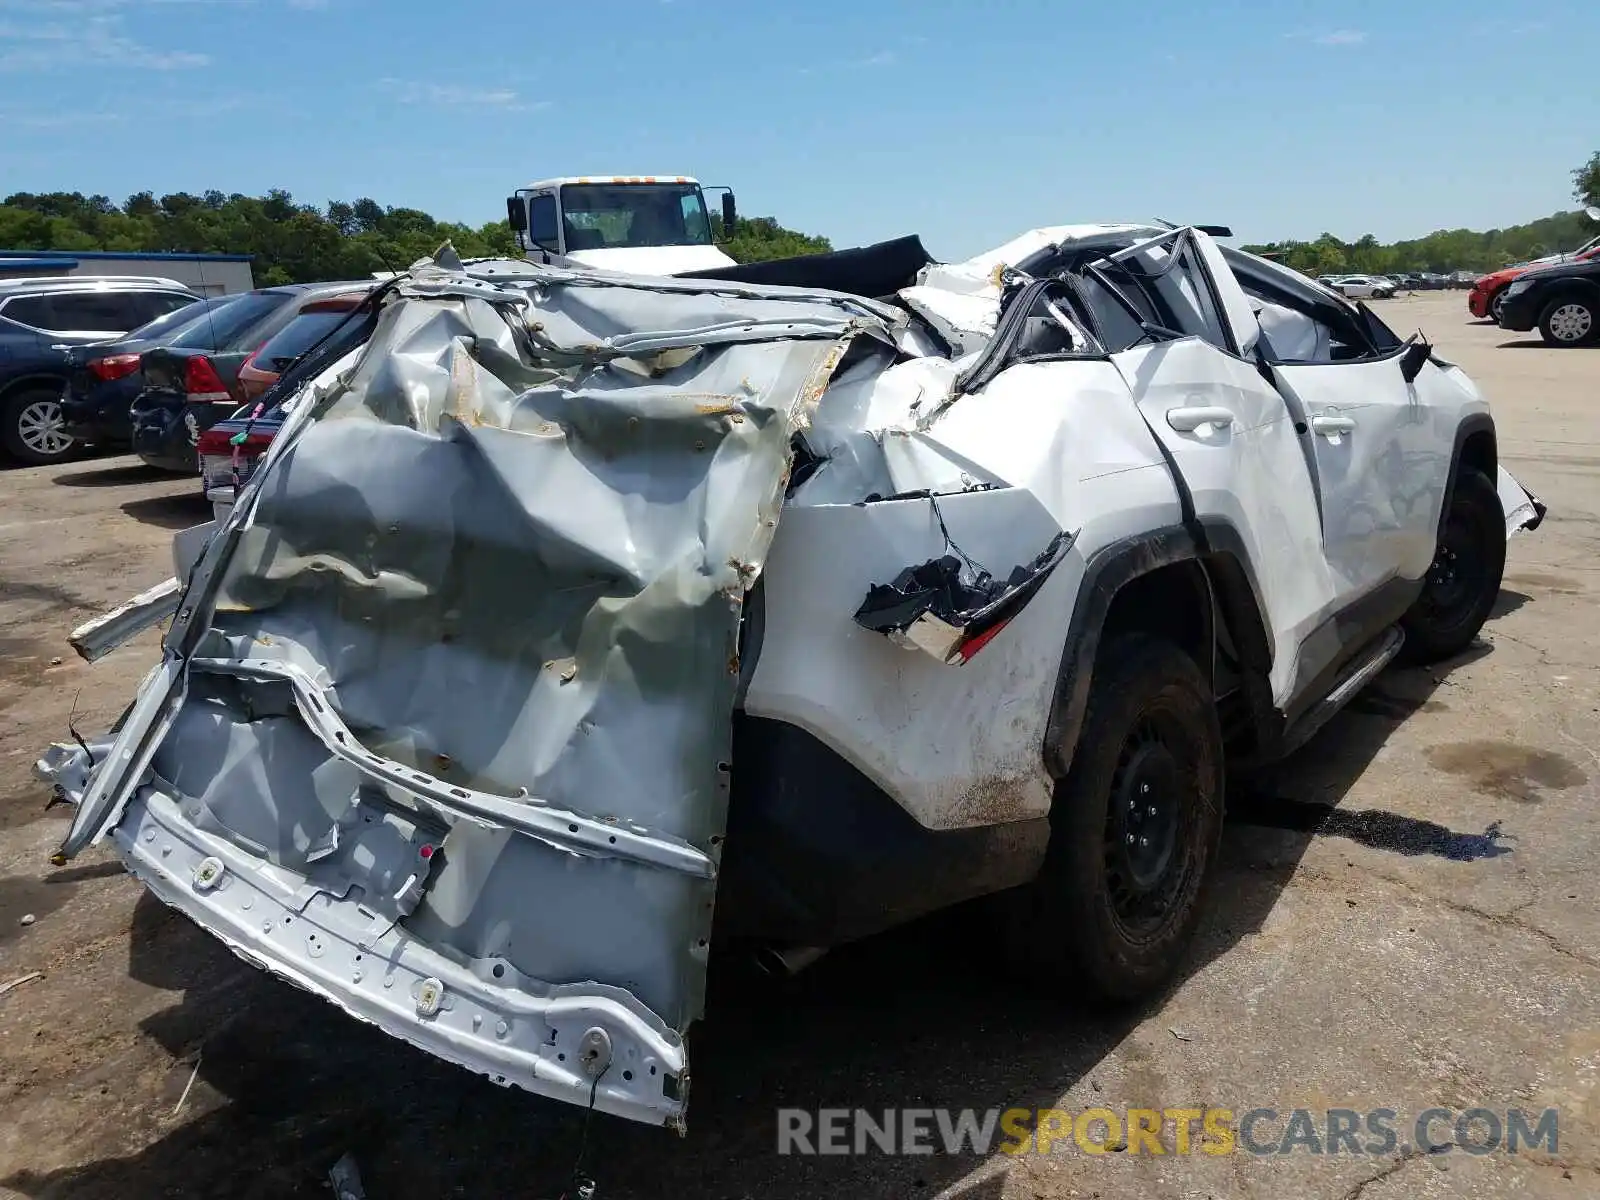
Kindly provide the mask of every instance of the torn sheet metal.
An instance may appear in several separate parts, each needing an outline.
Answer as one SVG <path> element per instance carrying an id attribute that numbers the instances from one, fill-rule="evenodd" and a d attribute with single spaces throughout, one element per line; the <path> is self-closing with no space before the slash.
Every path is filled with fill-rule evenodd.
<path id="1" fill-rule="evenodd" d="M 177 578 L 172 578 L 138 594 L 119 607 L 74 629 L 68 639 L 70 645 L 87 662 L 94 662 L 145 630 L 159 624 L 177 611 L 182 586 Z"/>
<path id="2" fill-rule="evenodd" d="M 1031 562 L 1014 567 L 1006 579 L 999 579 L 961 554 L 952 544 L 946 554 L 901 572 L 890 584 L 874 584 L 853 617 L 865 629 L 885 634 L 898 644 L 925 652 L 947 665 L 961 665 L 971 659 L 1033 596 L 1069 550 L 1072 536 L 1060 532 Z"/>
<path id="3" fill-rule="evenodd" d="M 88 786 L 63 852 L 71 854 L 108 829 L 132 869 L 157 893 L 249 958 L 432 1052 L 505 1083 L 652 1123 L 682 1124 L 688 1083 L 682 1034 L 700 1011 L 724 821 L 742 598 L 761 571 L 783 497 L 792 444 L 853 338 L 896 339 L 884 305 L 791 289 L 607 278 L 518 266 L 520 274 L 423 271 L 401 285 L 362 352 L 311 388 L 223 528 L 205 548 L 157 669 Z M 604 1042 L 609 1060 L 596 1072 L 579 1047 Z"/>
<path id="4" fill-rule="evenodd" d="M 1506 534 L 1509 539 L 1524 530 L 1535 530 L 1542 521 L 1547 510 L 1546 505 L 1523 487 L 1502 465 L 1497 471 L 1497 489 L 1506 521 Z"/>

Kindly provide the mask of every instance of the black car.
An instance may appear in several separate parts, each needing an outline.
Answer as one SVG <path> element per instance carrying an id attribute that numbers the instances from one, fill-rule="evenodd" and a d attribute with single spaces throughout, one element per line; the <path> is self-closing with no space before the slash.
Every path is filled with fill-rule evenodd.
<path id="1" fill-rule="evenodd" d="M 1600 259 L 1585 260 L 1570 260 L 1532 269 L 1517 277 L 1505 290 L 1499 323 L 1503 329 L 1525 332 L 1537 327 L 1547 345 L 1562 347 L 1600 343 Z"/>
<path id="2" fill-rule="evenodd" d="M 358 282 L 299 284 L 259 289 L 241 296 L 239 309 L 231 306 L 224 312 L 240 318 L 232 334 L 215 338 L 211 349 L 166 344 L 142 354 L 142 388 L 130 407 L 132 450 L 148 465 L 180 473 L 194 473 L 198 467 L 196 444 L 204 430 L 233 413 L 245 399 L 239 379 L 239 369 L 258 349 L 296 317 L 306 304 L 359 287 L 370 286 L 371 280 Z"/>
<path id="3" fill-rule="evenodd" d="M 213 348 L 216 332 L 227 327 L 227 316 L 219 310 L 236 303 L 238 296 L 220 296 L 196 301 L 164 315 L 118 339 L 72 347 L 66 353 L 68 385 L 60 400 L 67 433 L 78 441 L 99 447 L 126 447 L 131 441 L 130 405 L 142 387 L 141 354 L 164 344 Z"/>
<path id="4" fill-rule="evenodd" d="M 12 459 L 33 465 L 63 461 L 78 445 L 66 429 L 61 403 L 70 370 L 66 355 L 70 348 L 114 339 L 201 298 L 177 281 L 159 278 L 72 276 L 0 280 L 0 446 Z"/>

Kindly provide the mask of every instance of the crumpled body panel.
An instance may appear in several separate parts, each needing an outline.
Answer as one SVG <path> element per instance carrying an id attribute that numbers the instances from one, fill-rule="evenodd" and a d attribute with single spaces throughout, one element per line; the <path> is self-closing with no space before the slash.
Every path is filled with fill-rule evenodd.
<path id="1" fill-rule="evenodd" d="M 852 338 L 892 336 L 876 305 L 839 298 L 715 294 L 707 284 L 657 288 L 553 271 L 509 283 L 425 270 L 383 309 L 369 343 L 296 411 L 264 469 L 202 558 L 166 644 L 167 659 L 97 773 L 65 848 L 70 852 L 111 826 L 137 872 L 243 953 L 444 1056 L 512 1083 L 632 1117 L 679 1123 L 687 1095 L 681 1036 L 701 1007 L 727 795 L 742 602 L 765 562 L 787 481 L 790 446 Z M 299 917 L 292 954 L 272 940 Z"/>

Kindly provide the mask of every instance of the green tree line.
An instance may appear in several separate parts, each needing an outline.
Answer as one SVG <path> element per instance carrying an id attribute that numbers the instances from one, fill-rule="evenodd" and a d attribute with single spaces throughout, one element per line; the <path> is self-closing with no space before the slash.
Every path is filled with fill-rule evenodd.
<path id="1" fill-rule="evenodd" d="M 1574 250 L 1600 233 L 1600 226 L 1580 211 L 1558 213 L 1523 225 L 1480 232 L 1464 229 L 1436 231 L 1421 238 L 1383 244 L 1369 233 L 1350 243 L 1326 232 L 1313 241 L 1290 241 L 1244 246 L 1246 250 L 1269 256 L 1307 274 L 1422 272 L 1487 271 L 1544 255 Z"/>
<path id="2" fill-rule="evenodd" d="M 198 196 L 181 192 L 156 197 L 150 192 L 135 193 L 119 206 L 105 196 L 76 193 L 13 193 L 0 202 L 0 248 L 24 250 L 181 252 L 254 255 L 253 273 L 258 286 L 366 277 L 376 270 L 402 269 L 450 240 L 464 258 L 518 253 L 506 220 L 476 226 L 440 221 L 417 209 L 381 206 L 370 198 L 329 202 L 322 207 L 297 203 L 287 191 L 272 190 L 261 198 L 212 190 Z M 742 218 L 725 248 L 738 262 L 754 261 L 830 249 L 828 240 L 787 230 L 770 217 Z"/>
<path id="3" fill-rule="evenodd" d="M 1382 244 L 1370 233 L 1350 243 L 1326 232 L 1313 241 L 1289 241 L 1248 246 L 1244 249 L 1274 258 L 1307 274 L 1426 272 L 1446 273 L 1461 270 L 1484 272 L 1545 255 L 1572 251 L 1600 234 L 1600 225 L 1581 211 L 1561 212 L 1522 225 L 1480 232 L 1463 229 L 1437 231 L 1422 238 Z M 1596 151 L 1585 164 L 1572 171 L 1573 197 L 1586 206 L 1600 206 L 1600 151 Z"/>

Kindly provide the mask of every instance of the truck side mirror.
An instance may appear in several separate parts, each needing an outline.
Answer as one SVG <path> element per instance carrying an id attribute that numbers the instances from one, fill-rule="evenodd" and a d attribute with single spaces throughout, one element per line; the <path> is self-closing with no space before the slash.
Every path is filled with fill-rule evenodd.
<path id="1" fill-rule="evenodd" d="M 506 201 L 508 220 L 511 229 L 517 233 L 525 233 L 527 228 L 527 216 L 526 207 L 521 197 L 517 196 L 510 196 Z"/>
<path id="2" fill-rule="evenodd" d="M 730 191 L 725 191 L 722 197 L 722 231 L 724 237 L 732 236 L 737 222 L 737 212 L 734 194 Z"/>

